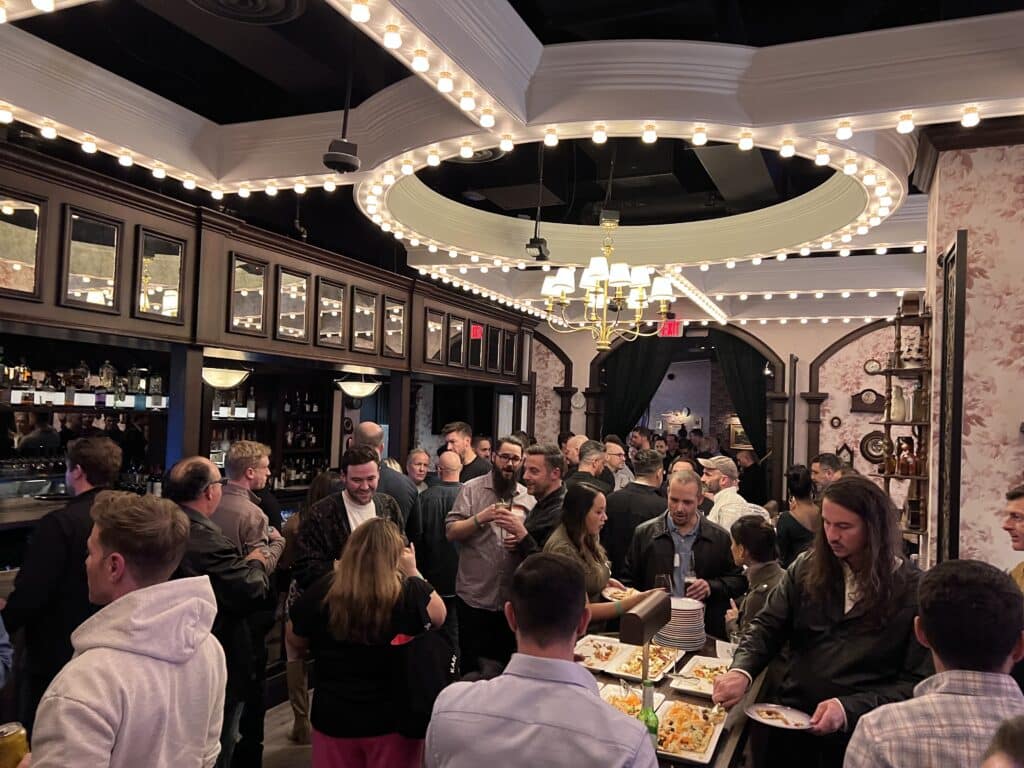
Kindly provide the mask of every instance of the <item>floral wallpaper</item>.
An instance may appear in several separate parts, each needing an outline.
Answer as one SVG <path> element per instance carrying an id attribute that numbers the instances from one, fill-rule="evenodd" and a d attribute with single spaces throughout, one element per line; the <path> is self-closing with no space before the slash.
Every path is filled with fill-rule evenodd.
<path id="1" fill-rule="evenodd" d="M 430 453 L 432 461 L 436 456 L 436 450 L 444 443 L 443 436 L 432 434 L 432 422 L 434 387 L 431 383 L 422 382 L 418 384 L 414 394 L 415 398 L 415 421 L 412 447 L 425 449 Z"/>
<path id="2" fill-rule="evenodd" d="M 853 395 L 867 389 L 872 389 L 885 396 L 885 376 L 865 373 L 864 364 L 868 359 L 875 359 L 885 366 L 894 347 L 894 329 L 889 326 L 864 335 L 843 347 L 821 366 L 819 376 L 819 391 L 829 396 L 822 402 L 819 450 L 823 452 L 835 452 L 845 444 L 853 450 L 855 469 L 882 485 L 882 479 L 871 476 L 879 470 L 879 466 L 868 461 L 859 450 L 863 437 L 874 431 L 884 431 L 884 427 L 870 422 L 880 422 L 884 415 L 880 413 L 850 412 Z M 894 480 L 890 484 L 890 494 L 897 508 L 902 508 L 910 482 Z M 904 327 L 902 331 L 903 349 L 916 345 L 921 335 L 917 327 Z M 894 379 L 894 385 L 903 386 L 905 397 L 916 386 L 910 381 L 898 381 Z M 911 428 L 893 428 L 893 438 L 912 434 Z M 837 416 L 841 422 L 838 428 L 831 426 L 831 420 Z M 915 439 L 915 451 L 919 448 Z"/>
<path id="3" fill-rule="evenodd" d="M 961 464 L 960 557 L 981 559 L 1007 569 L 1024 559 L 1024 552 L 1014 552 L 1000 526 L 1005 490 L 1024 481 L 1024 436 L 1019 430 L 1024 417 L 1024 195 L 1024 145 L 953 151 L 940 154 L 930 201 L 929 254 L 940 254 L 953 242 L 957 229 L 966 229 L 968 246 L 963 408 L 964 416 Z M 939 308 L 942 283 L 938 278 L 932 304 Z M 935 311 L 938 328 L 941 312 Z"/>
<path id="4" fill-rule="evenodd" d="M 561 397 L 553 389 L 564 386 L 565 378 L 565 365 L 549 348 L 534 337 L 532 344 L 532 358 L 533 370 L 536 374 L 536 400 L 534 404 L 535 415 L 534 436 L 539 443 L 557 443 L 560 421 Z"/>

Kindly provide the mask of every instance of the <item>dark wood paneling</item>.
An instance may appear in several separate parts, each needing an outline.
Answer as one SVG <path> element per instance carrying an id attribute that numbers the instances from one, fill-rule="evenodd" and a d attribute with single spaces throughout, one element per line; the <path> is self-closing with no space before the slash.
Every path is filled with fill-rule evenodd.
<path id="1" fill-rule="evenodd" d="M 926 193 L 930 192 L 933 181 L 939 154 L 945 151 L 1000 146 L 1011 146 L 1024 144 L 1024 117 L 1013 116 L 1008 117 L 984 119 L 977 127 L 966 128 L 956 123 L 950 123 L 925 127 L 920 131 L 915 166 L 911 178 L 916 187 Z"/>

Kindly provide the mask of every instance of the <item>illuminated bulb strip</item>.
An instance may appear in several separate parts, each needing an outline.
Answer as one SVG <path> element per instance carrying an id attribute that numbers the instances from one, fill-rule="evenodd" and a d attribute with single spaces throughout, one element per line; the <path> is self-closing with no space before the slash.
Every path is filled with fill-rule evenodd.
<path id="1" fill-rule="evenodd" d="M 789 158 L 795 156 L 795 146 L 793 140 L 787 139 L 782 142 L 779 151 L 780 156 L 784 158 Z"/>
<path id="2" fill-rule="evenodd" d="M 721 322 L 726 322 L 728 318 L 724 311 L 720 308 L 705 294 L 698 289 L 695 285 L 682 275 L 676 275 L 672 274 L 667 276 L 676 287 L 691 301 L 697 305 L 716 321 Z"/>
<path id="3" fill-rule="evenodd" d="M 839 122 L 835 135 L 838 140 L 844 141 L 852 138 L 853 134 L 852 126 L 849 120 L 843 120 Z"/>
<path id="4" fill-rule="evenodd" d="M 544 145 L 548 147 L 556 147 L 559 141 L 556 129 L 552 128 L 545 129 L 543 140 Z"/>
<path id="5" fill-rule="evenodd" d="M 738 141 L 738 148 L 743 151 L 748 151 L 752 150 L 754 146 L 754 142 L 752 134 L 750 131 L 742 131 Z"/>
<path id="6" fill-rule="evenodd" d="M 350 17 L 354 22 L 363 23 L 370 21 L 370 11 L 367 3 L 363 0 L 353 0 L 350 13 Z"/>
<path id="7" fill-rule="evenodd" d="M 430 70 L 430 66 L 428 57 L 426 51 L 418 48 L 414 53 L 411 63 L 411 67 L 415 72 L 424 73 Z"/>
<path id="8" fill-rule="evenodd" d="M 707 129 L 703 126 L 697 126 L 694 130 L 691 139 L 691 144 L 695 146 L 702 146 L 706 144 L 708 140 Z"/>
<path id="9" fill-rule="evenodd" d="M 962 126 L 968 128 L 977 126 L 980 122 L 980 116 L 978 107 L 974 106 L 968 106 L 963 109 L 960 122 Z"/>
<path id="10" fill-rule="evenodd" d="M 504 152 L 509 152 L 513 151 L 515 145 L 514 144 L 511 135 L 506 134 L 501 137 L 499 144 L 499 149 Z"/>
<path id="11" fill-rule="evenodd" d="M 93 140 L 89 139 L 84 139 L 81 145 L 82 151 L 88 154 L 93 154 L 97 152 L 97 145 Z"/>

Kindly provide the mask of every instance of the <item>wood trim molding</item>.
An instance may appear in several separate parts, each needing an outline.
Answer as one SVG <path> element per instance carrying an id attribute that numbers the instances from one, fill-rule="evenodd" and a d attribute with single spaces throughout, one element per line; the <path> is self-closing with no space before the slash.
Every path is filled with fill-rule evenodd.
<path id="1" fill-rule="evenodd" d="M 913 184 L 928 194 L 933 184 L 939 153 L 960 149 L 972 149 L 997 146 L 1024 145 L 1024 117 L 1014 116 L 1008 117 L 986 119 L 978 126 L 969 129 L 954 123 L 928 126 L 920 132 L 917 156 L 912 175 Z"/>
<path id="2" fill-rule="evenodd" d="M 808 414 L 806 419 L 807 431 L 807 459 L 818 454 L 820 449 L 821 404 L 829 397 L 829 393 L 824 393 L 819 390 L 820 382 L 820 370 L 824 363 L 846 346 L 864 336 L 892 325 L 884 320 L 879 320 L 857 328 L 840 338 L 824 350 L 810 363 L 808 391 L 799 395 L 808 405 Z"/>

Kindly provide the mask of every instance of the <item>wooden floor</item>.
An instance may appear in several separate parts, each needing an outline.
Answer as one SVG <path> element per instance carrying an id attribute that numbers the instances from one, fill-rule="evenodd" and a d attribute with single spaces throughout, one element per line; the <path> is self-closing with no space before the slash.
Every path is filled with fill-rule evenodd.
<path id="1" fill-rule="evenodd" d="M 298 746 L 286 738 L 292 726 L 292 711 L 287 701 L 267 711 L 265 719 L 264 753 L 263 768 L 305 768 L 311 764 L 311 748 L 307 746 Z"/>

